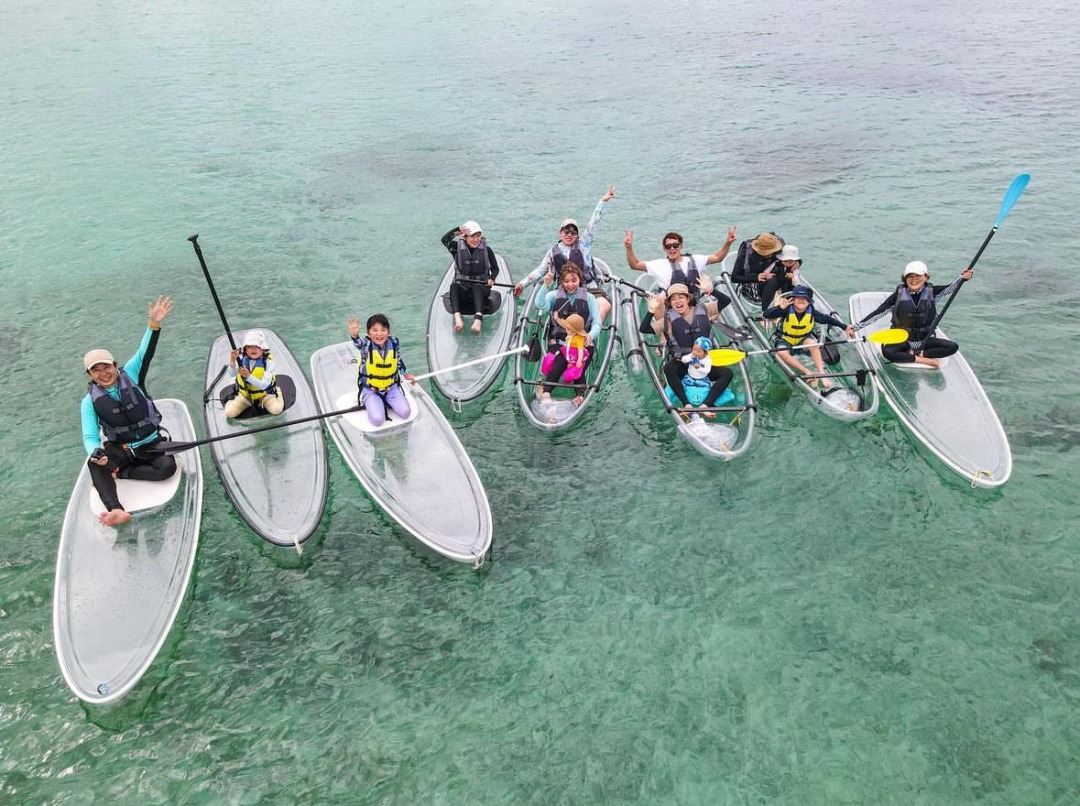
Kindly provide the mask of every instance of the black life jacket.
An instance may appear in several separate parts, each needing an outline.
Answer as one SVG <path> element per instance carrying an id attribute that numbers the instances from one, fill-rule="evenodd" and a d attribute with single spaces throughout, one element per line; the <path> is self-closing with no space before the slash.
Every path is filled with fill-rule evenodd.
<path id="1" fill-rule="evenodd" d="M 745 240 L 740 243 L 734 268 L 732 274 L 732 280 L 736 282 L 751 283 L 758 283 L 757 277 L 760 273 L 771 270 L 776 272 L 779 261 L 777 256 L 765 257 L 758 254 L 751 246 L 751 240 Z"/>
<path id="2" fill-rule="evenodd" d="M 909 334 L 909 341 L 923 342 L 931 335 L 930 328 L 936 317 L 936 307 L 933 287 L 928 282 L 923 288 L 917 302 L 912 296 L 906 285 L 902 285 L 897 288 L 897 301 L 893 309 L 892 327 L 906 329 Z"/>
<path id="3" fill-rule="evenodd" d="M 458 241 L 455 258 L 456 277 L 466 277 L 472 279 L 485 279 L 489 277 L 491 268 L 488 255 L 488 249 L 485 238 L 481 238 L 479 245 L 474 249 L 470 249 L 463 239 Z"/>
<path id="4" fill-rule="evenodd" d="M 666 331 L 670 350 L 673 358 L 678 359 L 692 350 L 694 342 L 697 338 L 710 336 L 711 330 L 711 322 L 703 305 L 695 305 L 693 309 L 692 321 L 688 322 L 683 316 L 673 310 L 667 311 Z"/>
<path id="5" fill-rule="evenodd" d="M 569 262 L 573 262 L 581 268 L 584 276 L 583 284 L 595 283 L 597 280 L 595 270 L 591 260 L 586 264 L 579 242 L 575 242 L 568 256 L 564 256 L 558 244 L 552 250 L 552 259 L 556 280 L 560 279 L 562 266 Z"/>
<path id="6" fill-rule="evenodd" d="M 559 325 L 555 319 L 555 315 L 564 320 L 573 313 L 579 314 L 585 322 L 585 330 L 590 331 L 592 327 L 592 320 L 588 304 L 585 295 L 589 293 L 582 288 L 577 291 L 573 300 L 569 298 L 564 289 L 560 287 L 557 291 L 551 308 L 552 314 L 549 318 L 549 324 L 548 335 L 549 341 L 564 342 L 567 336 L 565 329 Z"/>
<path id="7" fill-rule="evenodd" d="M 671 279 L 669 284 L 682 283 L 686 285 L 690 292 L 691 300 L 691 305 L 696 305 L 701 295 L 698 285 L 698 281 L 701 275 L 694 260 L 692 255 L 689 254 L 682 256 L 688 259 L 689 271 L 684 271 L 680 264 L 673 261 L 669 261 L 672 269 Z"/>
<path id="8" fill-rule="evenodd" d="M 107 442 L 123 444 L 138 442 L 152 436 L 157 431 L 161 421 L 161 416 L 152 400 L 139 386 L 135 384 L 121 367 L 118 372 L 119 400 L 115 400 L 98 384 L 91 381 L 87 390 Z"/>

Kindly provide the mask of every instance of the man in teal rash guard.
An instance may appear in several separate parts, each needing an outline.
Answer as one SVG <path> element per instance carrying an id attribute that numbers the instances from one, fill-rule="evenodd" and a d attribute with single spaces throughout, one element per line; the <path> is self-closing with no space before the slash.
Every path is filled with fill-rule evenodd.
<path id="1" fill-rule="evenodd" d="M 99 516 L 100 523 L 109 526 L 117 526 L 131 521 L 132 517 L 122 506 L 117 495 L 116 478 L 156 481 L 168 478 L 177 470 L 173 456 L 152 455 L 147 449 L 162 438 L 159 428 L 160 415 L 144 388 L 146 374 L 155 351 L 160 332 L 160 324 L 172 308 L 171 298 L 161 296 L 149 304 L 149 320 L 147 330 L 135 355 L 122 366 L 118 367 L 111 353 L 103 349 L 91 350 L 84 355 L 84 367 L 90 379 L 88 391 L 81 404 L 82 434 L 92 481 L 107 511 Z"/>

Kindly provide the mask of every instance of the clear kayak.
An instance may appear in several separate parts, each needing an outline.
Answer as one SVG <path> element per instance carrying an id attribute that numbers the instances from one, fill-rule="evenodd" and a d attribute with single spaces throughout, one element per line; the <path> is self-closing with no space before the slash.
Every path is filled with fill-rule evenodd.
<path id="1" fill-rule="evenodd" d="M 877 387 L 869 381 L 869 369 L 858 351 L 847 345 L 829 344 L 821 348 L 826 371 L 820 375 L 806 350 L 794 354 L 811 374 L 804 374 L 786 364 L 774 353 L 769 354 L 772 364 L 792 386 L 804 394 L 816 410 L 840 421 L 854 421 L 871 417 L 878 411 L 879 401 Z M 764 350 L 773 348 L 776 322 L 763 319 L 761 304 L 740 293 L 740 287 L 732 282 L 729 271 L 725 270 L 722 276 L 723 290 L 733 300 L 729 309 L 750 332 L 757 347 Z M 817 310 L 843 320 L 828 300 L 808 282 L 804 274 L 800 272 L 800 284 L 808 286 L 813 293 L 813 305 Z M 829 325 L 818 325 L 818 342 L 846 341 L 847 337 L 842 329 Z"/>
<path id="2" fill-rule="evenodd" d="M 874 381 L 886 401 L 910 433 L 953 471 L 979 487 L 996 487 L 1005 483 L 1011 475 L 1012 457 L 1008 439 L 994 409 L 972 369 L 959 352 L 945 359 L 940 369 L 922 369 L 883 361 L 879 345 L 860 341 L 858 348 L 874 373 Z M 861 292 L 850 297 L 850 309 L 853 320 L 858 321 L 879 306 L 889 296 L 888 292 Z M 865 335 L 890 326 L 889 317 L 883 317 L 863 330 Z M 946 338 L 939 327 L 935 336 Z"/>
<path id="3" fill-rule="evenodd" d="M 371 427 L 365 412 L 356 410 L 326 419 L 326 425 L 338 449 L 371 498 L 404 529 L 429 548 L 451 559 L 480 567 L 492 541 L 492 519 L 486 492 L 465 448 L 432 398 L 418 385 L 402 384 L 410 402 L 411 416 L 405 420 L 390 419 L 381 427 Z M 357 350 L 350 341 L 321 348 L 310 359 L 317 402 L 324 413 L 357 409 Z"/>
<path id="4" fill-rule="evenodd" d="M 632 292 L 624 293 L 622 302 L 625 312 L 628 347 L 627 362 L 631 368 L 640 366 L 648 376 L 660 404 L 671 419 L 681 437 L 705 456 L 727 460 L 743 455 L 750 447 L 755 433 L 756 407 L 749 377 L 743 361 L 732 367 L 734 377 L 729 387 L 710 410 L 716 417 L 708 418 L 683 412 L 676 398 L 669 394 L 662 368 L 668 355 L 660 339 L 651 332 L 644 334 L 639 331 L 647 311 L 646 293 L 655 291 L 656 279 L 649 275 L 643 275 L 636 281 L 641 293 Z M 722 323 L 714 323 L 711 338 L 715 347 L 733 344 L 730 327 Z"/>
<path id="5" fill-rule="evenodd" d="M 278 546 L 297 546 L 311 536 L 318 526 L 325 508 L 328 488 L 328 458 L 324 434 L 320 422 L 313 421 L 260 433 L 209 443 L 210 452 L 229 499 L 243 519 L 260 537 Z M 277 334 L 263 328 L 275 363 L 278 387 L 287 407 L 281 415 L 269 415 L 250 407 L 241 417 L 229 421 L 224 414 L 224 405 L 232 396 L 234 382 L 224 376 L 231 349 L 227 336 L 223 334 L 212 343 L 207 360 L 204 412 L 207 431 L 211 438 L 284 423 L 319 414 L 315 397 L 301 366 Z M 239 331 L 234 338 L 241 338 L 244 331 Z"/>
<path id="6" fill-rule="evenodd" d="M 544 379 L 541 369 L 542 360 L 530 361 L 526 352 L 516 355 L 514 369 L 516 386 L 521 409 L 528 421 L 536 427 L 546 431 L 561 430 L 576 422 L 593 404 L 608 372 L 618 339 L 620 305 L 617 284 L 611 277 L 610 267 L 603 261 L 594 257 L 594 265 L 607 279 L 600 285 L 610 300 L 612 307 L 608 320 L 602 325 L 593 356 L 584 378 L 585 391 L 581 405 L 574 405 L 575 384 L 555 383 L 550 397 L 542 400 L 536 396 Z M 547 344 L 548 313 L 537 309 L 536 304 L 542 284 L 537 282 L 533 287 L 517 329 L 517 347 L 527 347 L 535 337 L 544 351 Z"/>
<path id="7" fill-rule="evenodd" d="M 148 669 L 166 639 L 183 602 L 192 571 L 199 535 L 203 482 L 198 449 L 176 454 L 178 470 L 171 479 L 157 482 L 118 480 L 119 500 L 133 516 L 132 522 L 115 528 L 100 525 L 97 516 L 103 509 L 84 461 L 66 510 L 58 551 L 53 602 L 54 642 L 62 677 L 80 700 L 95 704 L 112 704 L 131 690 Z M 189 412 L 180 400 L 162 399 L 154 401 L 162 415 L 162 426 L 175 441 L 192 441 L 197 438 Z"/>
<path id="8" fill-rule="evenodd" d="M 506 351 L 514 334 L 516 305 L 509 288 L 494 287 L 489 291 L 484 309 L 483 327 L 479 334 L 471 333 L 473 310 L 463 311 L 464 327 L 459 333 L 453 330 L 454 320 L 449 298 L 449 290 L 455 274 L 455 263 L 451 262 L 438 287 L 430 306 L 427 329 L 427 358 L 430 369 L 434 371 L 458 365 L 484 356 Z M 493 385 L 504 369 L 505 359 L 473 365 L 435 376 L 431 379 L 435 389 L 446 398 L 463 403 L 476 399 Z M 506 263 L 500 255 L 495 255 L 500 270 L 495 282 L 503 286 L 513 286 L 513 281 Z"/>

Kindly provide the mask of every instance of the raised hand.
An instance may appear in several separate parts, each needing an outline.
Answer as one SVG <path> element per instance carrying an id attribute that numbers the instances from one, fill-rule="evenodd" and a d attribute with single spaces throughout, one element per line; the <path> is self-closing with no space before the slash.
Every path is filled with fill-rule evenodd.
<path id="1" fill-rule="evenodd" d="M 149 320 L 154 325 L 160 325 L 161 322 L 167 315 L 172 310 L 173 304 L 170 298 L 160 294 L 156 301 L 148 303 L 149 313 Z"/>

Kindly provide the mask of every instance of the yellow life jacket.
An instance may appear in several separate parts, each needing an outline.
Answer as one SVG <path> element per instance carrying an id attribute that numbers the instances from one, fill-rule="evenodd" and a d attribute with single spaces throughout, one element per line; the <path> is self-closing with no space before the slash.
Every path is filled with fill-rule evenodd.
<path id="1" fill-rule="evenodd" d="M 276 394 L 275 378 L 271 378 L 271 383 L 263 390 L 252 384 L 238 373 L 236 377 L 236 385 L 238 393 L 252 402 L 256 402 L 270 394 Z M 252 359 L 242 354 L 239 358 L 239 366 L 247 368 L 251 377 L 261 380 L 265 377 L 268 364 L 272 357 L 269 351 L 264 351 L 262 356 L 258 359 Z"/>
<path id="2" fill-rule="evenodd" d="M 792 307 L 781 321 L 780 335 L 784 341 L 793 346 L 797 346 L 813 332 L 815 322 L 812 308 L 808 307 L 801 316 Z"/>
<path id="3" fill-rule="evenodd" d="M 388 340 L 387 345 L 388 349 L 385 357 L 380 355 L 377 346 L 373 343 L 368 345 L 366 362 L 361 369 L 361 374 L 367 376 L 361 378 L 362 382 L 371 388 L 382 393 L 398 380 L 398 356 L 393 346 Z"/>

